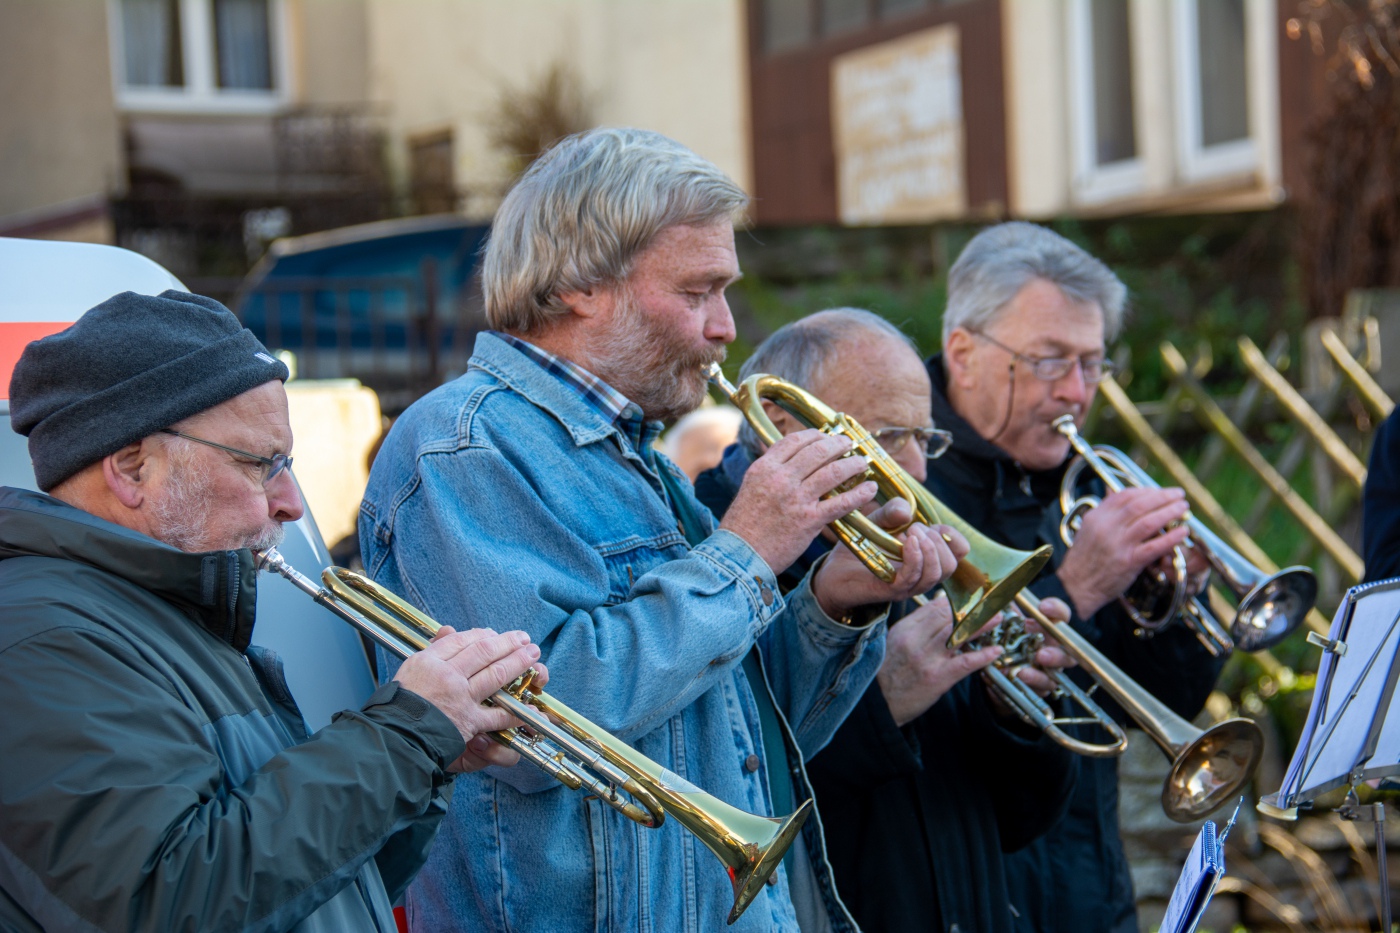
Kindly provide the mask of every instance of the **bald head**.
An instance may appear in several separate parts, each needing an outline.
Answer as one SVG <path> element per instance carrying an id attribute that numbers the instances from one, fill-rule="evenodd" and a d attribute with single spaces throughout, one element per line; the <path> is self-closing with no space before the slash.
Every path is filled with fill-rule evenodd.
<path id="1" fill-rule="evenodd" d="M 860 309 L 844 308 L 819 312 L 788 325 L 771 335 L 742 367 L 741 377 L 764 372 L 786 379 L 814 394 L 829 406 L 854 418 L 871 432 L 900 428 L 916 429 L 932 427 L 930 381 L 921 358 L 907 336 L 881 317 Z M 921 446 L 910 442 L 893 455 L 900 464 L 922 482 L 926 467 Z M 801 427 L 796 420 L 773 404 L 765 406 L 780 431 L 786 434 Z M 740 439 L 752 454 L 762 449 L 756 435 L 745 425 Z"/>

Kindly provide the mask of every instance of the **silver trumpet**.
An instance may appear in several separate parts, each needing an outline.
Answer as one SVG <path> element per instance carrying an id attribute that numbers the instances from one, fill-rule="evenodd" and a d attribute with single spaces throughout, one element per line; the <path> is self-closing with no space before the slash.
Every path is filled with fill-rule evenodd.
<path id="1" fill-rule="evenodd" d="M 1183 520 L 1191 532 L 1184 547 L 1199 551 L 1239 603 L 1227 630 L 1204 600 L 1189 592 L 1184 548 L 1173 549 L 1170 572 L 1154 566 L 1144 571 L 1120 600 L 1141 635 L 1152 635 L 1179 616 L 1211 653 L 1219 658 L 1237 647 L 1247 652 L 1268 649 L 1286 637 L 1302 622 L 1315 603 L 1318 585 L 1312 570 L 1302 566 L 1287 567 L 1271 575 L 1253 565 L 1195 517 L 1189 515 Z M 1111 493 L 1130 487 L 1158 488 L 1158 484 L 1120 449 L 1105 445 L 1090 445 L 1079 433 L 1070 414 L 1054 420 L 1053 426 L 1068 439 L 1078 456 L 1067 468 L 1061 486 L 1062 520 L 1060 534 L 1071 546 L 1084 514 L 1102 501 L 1098 496 L 1076 496 L 1079 478 L 1085 468 L 1093 471 Z"/>

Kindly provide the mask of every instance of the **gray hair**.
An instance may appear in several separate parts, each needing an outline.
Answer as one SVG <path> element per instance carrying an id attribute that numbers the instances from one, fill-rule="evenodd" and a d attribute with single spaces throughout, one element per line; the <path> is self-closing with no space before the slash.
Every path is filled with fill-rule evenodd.
<path id="1" fill-rule="evenodd" d="M 918 352 L 913 340 L 896 326 L 882 317 L 867 310 L 845 307 L 821 311 L 781 327 L 762 342 L 740 369 L 740 381 L 757 373 L 771 374 L 810 391 L 824 380 L 825 367 L 834 355 L 836 348 L 846 341 L 860 335 L 885 337 L 903 343 Z M 754 429 L 745 421 L 740 427 L 738 441 L 752 457 L 762 454 L 763 445 Z"/>
<path id="2" fill-rule="evenodd" d="M 663 229 L 737 219 L 749 202 L 746 193 L 714 165 L 663 134 L 638 129 L 600 128 L 565 138 L 534 162 L 505 198 L 495 216 L 483 257 L 482 271 L 487 321 L 492 328 L 524 334 L 569 313 L 559 294 L 624 282 L 636 258 Z"/>
<path id="3" fill-rule="evenodd" d="M 942 334 L 945 345 L 953 330 L 960 327 L 972 331 L 983 331 L 1027 284 L 1036 279 L 1043 279 L 1057 286 L 1071 301 L 1082 304 L 1095 303 L 1102 311 L 1106 339 L 1113 340 L 1121 328 L 1128 289 L 1105 264 L 1065 238 L 1045 228 L 1025 222 L 1007 222 L 983 230 L 969 242 L 950 270 L 947 304 L 942 323 Z"/>

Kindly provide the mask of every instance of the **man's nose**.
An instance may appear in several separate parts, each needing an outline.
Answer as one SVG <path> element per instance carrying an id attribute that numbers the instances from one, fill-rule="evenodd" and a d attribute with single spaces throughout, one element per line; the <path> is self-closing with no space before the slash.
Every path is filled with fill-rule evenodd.
<path id="1" fill-rule="evenodd" d="M 706 339 L 712 341 L 719 341 L 725 344 L 733 342 L 737 335 L 734 320 L 725 296 L 721 294 L 716 301 L 711 303 L 711 309 L 706 319 L 704 333 Z"/>
<path id="2" fill-rule="evenodd" d="M 1084 372 L 1082 361 L 1076 360 L 1074 364 L 1066 374 L 1054 382 L 1053 392 L 1057 399 L 1082 406 L 1087 403 L 1090 391 Z"/>
<path id="3" fill-rule="evenodd" d="M 290 470 L 282 470 L 266 487 L 269 517 L 278 522 L 294 522 L 304 515 L 305 507 L 302 497 Z"/>

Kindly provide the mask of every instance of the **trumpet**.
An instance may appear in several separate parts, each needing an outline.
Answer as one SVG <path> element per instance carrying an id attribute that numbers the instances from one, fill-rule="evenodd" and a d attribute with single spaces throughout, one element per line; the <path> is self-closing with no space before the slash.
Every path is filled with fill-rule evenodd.
<path id="1" fill-rule="evenodd" d="M 737 390 L 712 363 L 706 375 L 738 407 L 762 439 L 770 446 L 782 437 L 762 407 L 763 399 L 772 400 L 805 424 L 831 434 L 841 434 L 852 440 L 853 452 L 867 458 L 869 469 L 846 483 L 843 489 L 873 478 L 883 499 L 902 498 L 910 503 L 914 521 L 946 524 L 958 530 L 969 542 L 978 562 L 965 558 L 941 585 L 951 604 L 955 624 L 949 647 L 961 648 L 1032 581 L 1052 555 L 1048 545 L 1029 552 L 1009 548 L 992 541 L 946 507 L 897 464 L 855 419 L 837 412 L 809 392 L 775 376 L 761 374 L 748 377 Z M 1043 730 L 1056 742 L 1078 754 L 1100 757 L 1120 755 L 1126 748 L 1126 734 L 1079 686 L 1058 671 L 1047 672 L 1059 691 L 1081 708 L 1085 716 L 1062 717 L 1013 673 L 1030 662 L 1040 642 L 1006 620 L 986 637 L 997 641 L 1006 651 L 986 673 L 995 690 L 1021 719 Z M 894 561 L 902 560 L 903 546 L 895 534 L 879 526 L 857 511 L 831 524 L 831 528 L 874 574 L 889 582 L 894 576 Z M 1110 742 L 1098 744 L 1077 739 L 1061 728 L 1073 723 L 1097 723 L 1109 733 Z M 927 602 L 921 594 L 914 601 Z"/>
<path id="2" fill-rule="evenodd" d="M 774 443 L 781 435 L 761 407 L 762 398 L 770 398 L 807 426 L 860 439 L 857 451 L 871 461 L 872 474 L 855 480 L 875 479 L 885 499 L 897 494 L 913 505 L 915 522 L 948 524 L 964 534 L 972 550 L 944 585 L 954 608 L 954 628 L 948 646 L 958 649 L 968 643 L 993 615 L 1012 604 L 1022 617 L 1036 621 L 1155 742 L 1172 762 L 1160 799 L 1165 814 L 1177 822 L 1190 822 L 1205 816 L 1230 798 L 1251 777 L 1263 752 L 1263 734 L 1253 720 L 1232 717 L 1202 731 L 1177 715 L 1120 670 L 1069 625 L 1046 617 L 1026 587 L 1050 557 L 1048 546 L 1029 553 L 1004 547 L 976 531 L 899 466 L 853 418 L 836 413 L 805 390 L 772 376 L 751 376 L 735 391 L 711 365 L 706 374 L 723 389 L 766 443 Z M 1052 739 L 1078 753 L 1107 756 L 1120 753 L 1127 743 L 1124 733 L 1076 686 L 1071 698 L 1092 705 L 1091 721 L 1112 724 L 1110 744 L 1089 745 L 1066 735 L 1058 726 L 1087 719 L 1057 719 L 1019 679 L 998 670 L 988 675 L 995 688 L 1022 717 L 1041 726 Z M 880 535 L 865 535 L 862 541 L 879 550 L 887 562 L 903 558 L 900 540 L 867 521 Z M 988 563 L 986 567 L 972 563 L 973 554 Z M 1053 679 L 1059 683 L 1072 683 L 1062 675 Z M 1002 578 L 992 576 L 1010 567 Z"/>
<path id="3" fill-rule="evenodd" d="M 1249 652 L 1270 648 L 1289 635 L 1302 622 L 1315 603 L 1318 585 L 1312 570 L 1301 566 L 1288 567 L 1271 575 L 1253 565 L 1197 519 L 1189 515 L 1184 520 L 1190 531 L 1185 547 L 1198 550 L 1239 602 L 1227 631 L 1206 602 L 1189 592 L 1184 549 L 1178 546 L 1172 553 L 1170 573 L 1156 566 L 1145 570 L 1119 600 L 1142 636 L 1154 635 L 1178 615 L 1212 654 L 1220 658 L 1236 647 Z M 1159 485 L 1121 450 L 1107 445 L 1090 445 L 1078 432 L 1072 415 L 1060 416 L 1052 424 L 1068 440 L 1078 455 L 1066 470 L 1061 487 L 1061 537 L 1071 546 L 1083 515 L 1102 501 L 1098 496 L 1075 496 L 1082 470 L 1091 468 L 1111 493 L 1130 486 L 1152 488 Z"/>
<path id="4" fill-rule="evenodd" d="M 533 668 L 485 701 L 509 712 L 525 725 L 489 735 L 570 788 L 593 795 L 642 827 L 661 827 L 668 813 L 719 857 L 731 881 L 735 899 L 727 921 L 733 925 L 767 883 L 812 810 L 810 799 L 785 818 L 768 818 L 742 811 L 708 794 L 639 753 L 538 688 Z M 426 647 L 440 626 L 429 617 L 375 582 L 345 569 L 330 566 L 322 572 L 322 586 L 291 567 L 275 548 L 254 552 L 258 569 L 282 576 L 311 598 L 403 659 Z"/>

